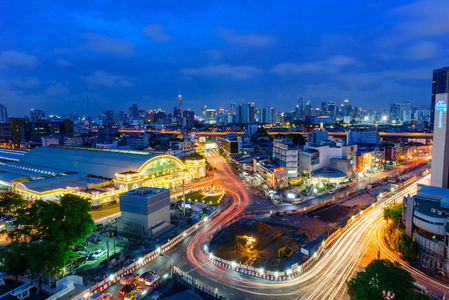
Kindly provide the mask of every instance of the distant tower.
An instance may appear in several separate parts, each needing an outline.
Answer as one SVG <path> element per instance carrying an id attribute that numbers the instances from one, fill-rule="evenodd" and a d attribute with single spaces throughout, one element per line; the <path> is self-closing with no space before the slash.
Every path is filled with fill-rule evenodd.
<path id="1" fill-rule="evenodd" d="M 182 103 L 182 96 L 180 93 L 178 96 L 178 109 L 181 114 L 182 114 L 183 110 Z"/>
<path id="2" fill-rule="evenodd" d="M 2 104 L 0 104 L 0 123 L 8 123 L 9 119 L 8 121 L 8 115 L 6 106 L 5 106 Z"/>
<path id="3" fill-rule="evenodd" d="M 234 114 L 236 113 L 236 102 L 235 101 L 231 101 L 231 113 Z"/>

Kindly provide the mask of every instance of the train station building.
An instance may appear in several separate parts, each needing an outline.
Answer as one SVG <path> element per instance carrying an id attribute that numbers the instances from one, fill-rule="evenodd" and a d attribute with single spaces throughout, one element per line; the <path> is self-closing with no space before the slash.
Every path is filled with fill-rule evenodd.
<path id="1" fill-rule="evenodd" d="M 21 153 L 17 151 L 0 155 L 0 184 L 8 187 L 13 191 L 22 195 L 29 200 L 56 200 L 68 193 L 91 199 L 93 208 L 108 203 L 113 203 L 119 201 L 119 195 L 141 187 L 153 187 L 169 189 L 177 189 L 181 187 L 183 181 L 187 183 L 195 179 L 204 177 L 206 173 L 206 163 L 204 159 L 182 161 L 175 156 L 155 154 L 141 151 L 89 148 L 85 147 L 48 146 L 36 148 L 27 152 Z"/>

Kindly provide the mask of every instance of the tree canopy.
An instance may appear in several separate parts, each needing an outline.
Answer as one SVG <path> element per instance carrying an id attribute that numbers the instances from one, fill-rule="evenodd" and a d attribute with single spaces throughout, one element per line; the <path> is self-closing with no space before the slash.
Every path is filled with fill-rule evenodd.
<path id="1" fill-rule="evenodd" d="M 407 271 L 401 268 L 398 262 L 394 262 L 385 259 L 381 260 L 374 260 L 368 265 L 364 271 L 358 273 L 356 277 L 347 282 L 348 294 L 352 295 L 354 300 L 373 300 L 384 299 L 385 292 L 393 292 L 395 296 L 395 299 L 420 299 L 418 294 L 414 291 L 415 287 L 414 284 L 415 280 Z"/>
<path id="2" fill-rule="evenodd" d="M 25 264 L 32 274 L 40 273 L 43 278 L 46 274 L 54 275 L 65 266 L 68 261 L 71 251 L 75 245 L 85 241 L 86 237 L 90 235 L 95 227 L 95 224 L 89 212 L 91 209 L 90 201 L 77 196 L 68 194 L 61 197 L 60 202 L 54 202 L 38 200 L 34 202 L 32 206 L 17 209 L 17 221 L 24 226 L 9 233 L 9 237 L 13 242 L 10 246 L 10 251 L 4 251 L 0 257 L 4 263 L 11 261 L 16 265 L 21 266 Z M 22 268 L 17 268 L 17 272 L 23 273 Z M 16 253 L 21 253 L 23 259 Z"/>
<path id="3" fill-rule="evenodd" d="M 398 243 L 398 247 L 400 252 L 406 257 L 411 260 L 416 260 L 418 254 L 419 246 L 413 239 L 412 237 L 407 235 L 408 234 L 403 233 Z"/>
<path id="4" fill-rule="evenodd" d="M 400 224 L 402 216 L 402 208 L 400 205 L 396 205 L 394 206 L 390 206 L 385 208 L 383 212 L 384 219 L 388 221 L 389 220 L 393 221 L 392 222 L 392 225 L 396 227 Z"/>
<path id="5" fill-rule="evenodd" d="M 0 193 L 0 213 L 3 214 L 10 213 L 14 213 L 16 210 L 24 208 L 28 205 L 28 201 L 23 199 L 24 198 L 20 195 L 12 192 L 8 192 L 4 193 Z"/>

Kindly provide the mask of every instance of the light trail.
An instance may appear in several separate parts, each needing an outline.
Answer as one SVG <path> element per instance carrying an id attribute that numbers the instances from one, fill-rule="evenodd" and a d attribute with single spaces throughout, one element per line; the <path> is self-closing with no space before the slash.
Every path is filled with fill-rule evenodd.
<path id="1" fill-rule="evenodd" d="M 411 195 L 416 194 L 417 184 L 424 183 L 429 180 L 427 176 L 395 192 L 394 196 L 390 197 L 374 207 L 365 211 L 361 217 L 350 223 L 340 237 L 336 239 L 330 247 L 323 252 L 322 256 L 309 270 L 298 277 L 287 281 L 270 281 L 246 275 L 220 267 L 209 262 L 202 250 L 206 242 L 218 228 L 242 213 L 249 202 L 249 197 L 243 185 L 233 171 L 221 157 L 213 156 L 211 160 L 212 164 L 221 166 L 229 183 L 225 188 L 233 201 L 230 207 L 208 224 L 192 238 L 187 248 L 187 257 L 191 264 L 197 266 L 196 271 L 202 276 L 213 279 L 220 286 L 232 288 L 246 294 L 249 299 L 280 297 L 291 299 L 341 299 L 346 297 L 346 281 L 352 277 L 356 267 L 368 249 L 370 240 L 378 234 L 379 228 L 384 223 L 383 216 L 383 208 L 394 202 L 400 203 L 404 195 Z"/>

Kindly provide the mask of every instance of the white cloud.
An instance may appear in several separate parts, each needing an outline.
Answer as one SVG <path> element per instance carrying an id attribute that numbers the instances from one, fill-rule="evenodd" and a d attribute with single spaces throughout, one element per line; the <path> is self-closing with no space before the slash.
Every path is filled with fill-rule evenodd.
<path id="1" fill-rule="evenodd" d="M 39 64 L 39 62 L 36 57 L 37 56 L 30 55 L 26 53 L 13 50 L 7 50 L 9 51 L 4 51 L 0 53 L 0 68 L 10 66 L 20 66 L 33 67 Z"/>
<path id="2" fill-rule="evenodd" d="M 187 75 L 213 76 L 231 76 L 236 78 L 245 79 L 250 77 L 255 73 L 260 72 L 260 70 L 254 67 L 250 66 L 233 66 L 226 64 L 221 64 L 219 65 L 211 65 L 198 68 L 189 68 L 181 69 L 180 72 Z"/>
<path id="3" fill-rule="evenodd" d="M 260 47 L 267 46 L 275 42 L 275 38 L 268 35 L 255 34 L 251 34 L 239 35 L 233 31 L 225 28 L 217 28 L 216 31 L 219 36 L 228 42 L 235 45 L 246 47 Z"/>
<path id="4" fill-rule="evenodd" d="M 97 52 L 111 53 L 124 54 L 128 54 L 133 53 L 134 49 L 134 45 L 132 42 L 122 39 L 109 37 L 92 33 L 84 33 L 83 35 L 87 41 L 84 47 L 93 50 Z"/>
<path id="5" fill-rule="evenodd" d="M 88 84 L 92 84 L 97 85 L 111 87 L 128 87 L 133 86 L 132 82 L 127 79 L 123 76 L 111 74 L 103 71 L 97 71 L 92 74 L 88 76 L 87 75 L 87 80 Z"/>
<path id="6" fill-rule="evenodd" d="M 65 86 L 64 86 L 60 83 L 55 83 L 57 84 L 52 84 L 45 90 L 45 94 L 51 96 L 66 95 L 70 94 L 69 89 Z"/>
<path id="7" fill-rule="evenodd" d="M 321 72 L 331 73 L 336 72 L 342 67 L 350 65 L 354 65 L 358 62 L 353 58 L 348 56 L 338 55 L 322 61 L 309 62 L 305 63 L 300 63 L 290 62 L 279 64 L 270 69 L 272 72 L 278 75 L 294 75 L 306 73 Z"/>
<path id="8" fill-rule="evenodd" d="M 37 78 L 31 77 L 28 77 L 24 78 L 16 78 L 10 79 L 10 81 L 14 86 L 22 88 L 32 88 L 38 85 L 39 84 L 39 80 Z"/>
<path id="9" fill-rule="evenodd" d="M 414 44 L 410 47 L 408 48 L 406 52 L 406 56 L 410 59 L 415 60 L 430 59 L 435 57 L 438 56 L 439 52 L 440 49 L 438 44 L 430 41 L 421 41 L 419 42 Z"/>
<path id="10" fill-rule="evenodd" d="M 153 39 L 153 41 L 158 42 L 165 42 L 170 40 L 170 36 L 164 33 L 163 30 L 163 29 L 161 24 L 152 24 L 147 26 L 142 29 L 143 33 L 147 35 Z"/>
<path id="11" fill-rule="evenodd" d="M 62 59 L 55 61 L 55 64 L 60 65 L 58 66 L 69 67 L 73 65 L 73 64 L 67 60 L 63 59 Z"/>

